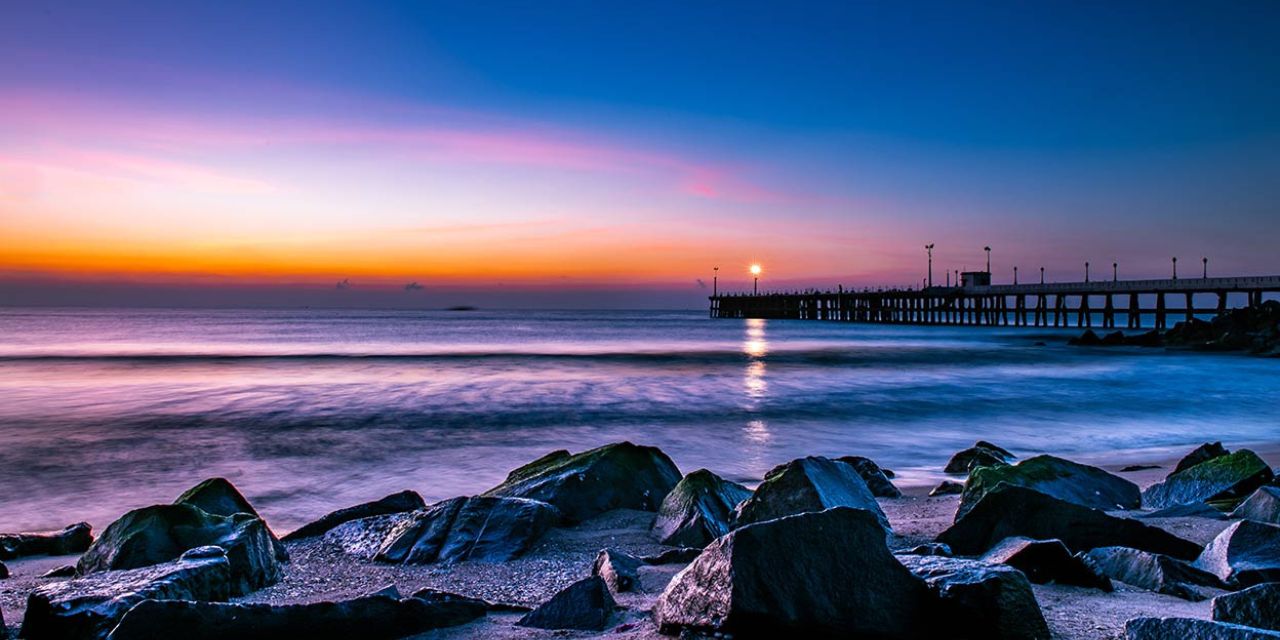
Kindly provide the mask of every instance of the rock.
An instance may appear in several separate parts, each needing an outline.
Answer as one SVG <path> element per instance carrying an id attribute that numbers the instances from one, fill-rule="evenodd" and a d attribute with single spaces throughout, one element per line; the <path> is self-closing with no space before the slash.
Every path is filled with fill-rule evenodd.
<path id="1" fill-rule="evenodd" d="M 1103 340 L 1094 332 L 1090 329 L 1088 329 L 1078 337 L 1069 339 L 1068 344 L 1072 346 L 1105 346 Z"/>
<path id="2" fill-rule="evenodd" d="M 1280 633 L 1273 632 L 1236 625 L 1194 618 L 1134 618 L 1125 623 L 1125 640 L 1273 640 L 1280 639 Z"/>
<path id="3" fill-rule="evenodd" d="M 1134 517 L 1148 519 L 1156 518 L 1187 517 L 1196 517 L 1220 520 L 1228 518 L 1222 512 L 1204 503 L 1195 503 L 1183 505 L 1176 505 L 1153 511 L 1147 513 L 1135 514 Z"/>
<path id="4" fill-rule="evenodd" d="M 940 543 L 925 543 L 904 551 L 894 552 L 897 554 L 928 556 L 938 556 L 949 557 L 954 554 L 948 545 Z"/>
<path id="5" fill-rule="evenodd" d="M 545 503 L 530 499 L 487 497 L 460 497 L 438 503 L 426 509 L 401 515 L 401 519 L 384 538 L 373 559 L 381 561 L 407 564 L 450 563 L 467 560 L 491 562 L 502 562 L 518 557 L 528 550 L 561 517 L 556 509 Z"/>
<path id="6" fill-rule="evenodd" d="M 1225 622 L 1276 631 L 1280 631 L 1280 583 L 1266 583 L 1253 586 L 1243 590 L 1219 596 L 1212 600 L 1212 616 L 1215 621 Z"/>
<path id="7" fill-rule="evenodd" d="M 21 557 L 37 555 L 64 555 L 84 552 L 93 542 L 91 526 L 87 523 L 82 522 L 65 527 L 62 531 L 42 533 L 16 533 L 0 534 L 0 560 L 11 560 Z"/>
<path id="8" fill-rule="evenodd" d="M 1012 640 L 1049 640 L 1050 634 L 1029 582 L 1020 571 L 1006 565 L 993 565 L 971 560 L 933 556 L 905 556 L 899 558 L 907 569 L 924 580 L 938 597 L 941 603 L 936 615 L 946 620 L 947 637 L 958 638 Z"/>
<path id="9" fill-rule="evenodd" d="M 943 472 L 957 474 L 964 474 L 979 466 L 991 466 L 1008 464 L 1016 457 L 1008 451 L 991 443 L 984 441 L 977 441 L 974 446 L 954 454 L 945 467 Z"/>
<path id="10" fill-rule="evenodd" d="M 242 595 L 277 582 L 282 572 L 277 557 L 273 538 L 262 520 L 246 513 L 238 513 L 228 517 L 211 514 L 189 504 L 153 505 L 131 511 L 107 527 L 99 538 L 77 562 L 77 572 L 81 575 L 102 571 L 132 569 L 174 560 L 190 549 L 210 545 L 221 547 L 225 552 L 231 568 L 233 595 Z"/>
<path id="11" fill-rule="evenodd" d="M 702 547 L 729 531 L 731 516 L 736 506 L 751 496 L 751 491 L 741 485 L 722 479 L 704 468 L 686 475 L 664 498 L 651 529 L 651 534 L 662 544 L 691 547 Z"/>
<path id="12" fill-rule="evenodd" d="M 554 595 L 550 600 L 522 617 L 516 624 L 520 626 L 555 630 L 564 629 L 602 631 L 608 624 L 616 605 L 604 580 L 597 576 L 591 576 L 575 583 Z"/>
<path id="13" fill-rule="evenodd" d="M 430 602 L 453 602 L 458 601 L 469 602 L 478 604 L 491 612 L 528 612 L 532 608 L 524 605 L 491 602 L 482 599 L 470 597 L 431 588 L 423 588 L 414 593 L 412 597 Z"/>
<path id="14" fill-rule="evenodd" d="M 484 496 L 525 498 L 545 502 L 556 507 L 568 522 L 579 522 L 610 510 L 624 508 L 656 512 L 662 500 L 681 479 L 681 474 L 673 462 L 660 449 L 623 442 L 608 445 L 573 455 L 562 451 L 553 453 L 511 472 L 502 484 L 486 492 Z"/>
<path id="15" fill-rule="evenodd" d="M 45 584 L 37 587 L 29 594 L 20 636 L 24 638 L 58 638 L 70 640 L 104 638 L 124 615 L 137 604 L 148 599 L 222 601 L 233 595 L 230 563 L 226 557 L 220 555 L 173 561 L 137 569 L 95 574 L 70 580 Z"/>
<path id="16" fill-rule="evenodd" d="M 1248 495 L 1274 478 L 1272 471 L 1263 460 L 1250 450 L 1242 449 L 1231 454 L 1215 457 L 1170 475 L 1162 482 L 1147 488 L 1142 495 L 1145 504 L 1153 509 L 1183 504 L 1237 499 Z"/>
<path id="17" fill-rule="evenodd" d="M 415 512 L 366 517 L 350 521 L 337 526 L 324 534 L 323 538 L 324 542 L 337 547 L 345 553 L 363 558 L 372 560 L 387 538 L 396 528 L 408 520 Z"/>
<path id="18" fill-rule="evenodd" d="M 126 614 L 111 634 L 108 640 L 165 640 L 181 636 L 184 640 L 221 640 L 227 638 L 242 640 L 277 640 L 283 638 L 349 638 L 394 639 L 467 623 L 485 615 L 485 607 L 471 601 L 431 602 L 416 598 L 400 599 L 386 595 L 371 595 L 344 601 L 289 604 L 195 602 L 180 600 L 148 600 L 138 604 Z"/>
<path id="19" fill-rule="evenodd" d="M 943 481 L 928 494 L 931 498 L 940 496 L 961 494 L 965 488 L 963 484 L 951 481 Z"/>
<path id="20" fill-rule="evenodd" d="M 1119 470 L 1122 472 L 1134 472 L 1161 468 L 1160 465 L 1142 464 L 1136 465 L 1128 465 Z"/>
<path id="21" fill-rule="evenodd" d="M 289 541 L 322 535 L 337 526 L 353 520 L 375 516 L 413 511 L 426 508 L 426 504 L 420 495 L 413 491 L 403 491 L 372 502 L 368 502 L 334 511 L 283 536 L 282 540 Z"/>
<path id="22" fill-rule="evenodd" d="M 897 498 L 903 495 L 890 480 L 888 474 L 869 458 L 858 456 L 846 456 L 835 459 L 839 462 L 843 462 L 852 466 L 867 486 L 873 496 L 883 498 Z"/>
<path id="23" fill-rule="evenodd" d="M 1106 510 L 1117 509 L 1135 509 L 1141 506 L 1141 493 L 1136 484 L 1098 468 L 1047 455 L 1041 455 L 1023 461 L 1018 464 L 974 469 L 966 483 L 956 515 L 957 520 L 961 517 L 989 491 L 1001 483 L 1029 488 L 1049 496 L 1087 507 Z"/>
<path id="24" fill-rule="evenodd" d="M 1233 587 L 1248 586 L 1265 582 L 1280 581 L 1280 527 L 1243 519 L 1233 524 L 1219 534 L 1204 550 L 1196 561 L 1196 566 L 1215 575 L 1225 583 Z"/>
<path id="25" fill-rule="evenodd" d="M 980 560 L 987 563 L 1008 565 L 1023 572 L 1031 582 L 1039 584 L 1054 583 L 1100 589 L 1109 592 L 1113 590 L 1110 580 L 1092 567 L 1079 555 L 1073 555 L 1061 540 L 1035 540 L 1024 537 L 1010 537 L 1002 541 L 983 554 Z"/>
<path id="26" fill-rule="evenodd" d="M 1204 443 L 1182 458 L 1177 464 L 1169 476 L 1211 459 L 1228 455 L 1229 451 L 1223 446 L 1221 442 Z"/>
<path id="27" fill-rule="evenodd" d="M 1258 489 L 1233 512 L 1230 517 L 1234 519 L 1248 519 L 1271 524 L 1280 524 L 1280 487 L 1274 486 L 1265 486 Z"/>
<path id="28" fill-rule="evenodd" d="M 888 520 L 864 482 L 851 466 L 820 457 L 808 457 L 795 460 L 772 469 L 750 498 L 740 504 L 734 514 L 734 527 L 736 527 L 804 512 L 815 512 L 839 506 L 851 507 L 866 510 L 874 515 L 886 531 L 890 529 Z"/>
<path id="29" fill-rule="evenodd" d="M 2 562 L 0 562 L 0 579 L 7 579 L 10 575 L 9 571 L 6 565 Z"/>
<path id="30" fill-rule="evenodd" d="M 1132 586 L 1193 601 L 1207 600 L 1208 595 L 1203 588 L 1222 588 L 1222 583 L 1216 576 L 1196 568 L 1189 563 L 1164 555 L 1123 547 L 1101 547 L 1085 553 L 1085 560 L 1101 574 Z"/>
<path id="31" fill-rule="evenodd" d="M 76 567 L 73 563 L 66 565 L 62 565 L 49 570 L 42 574 L 40 577 L 45 578 L 63 578 L 74 577 L 77 573 Z"/>
<path id="32" fill-rule="evenodd" d="M 651 555 L 641 556 L 641 560 L 647 564 L 653 565 L 680 564 L 688 563 L 701 554 L 702 549 L 694 547 L 684 547 L 665 550 L 657 554 Z"/>
<path id="33" fill-rule="evenodd" d="M 396 585 L 393 583 L 379 589 L 366 594 L 366 596 L 387 596 L 398 600 L 402 598 L 402 595 Z"/>
<path id="34" fill-rule="evenodd" d="M 179 504 L 186 504 L 197 507 L 210 514 L 229 517 L 239 513 L 245 513 L 260 519 L 262 518 L 249 502 L 234 485 L 224 478 L 216 477 L 205 480 L 183 493 L 174 503 Z M 268 528 L 268 533 L 271 537 L 273 546 L 279 562 L 285 562 L 289 560 L 288 552 L 280 541 Z"/>
<path id="35" fill-rule="evenodd" d="M 742 527 L 710 543 L 700 556 L 673 578 L 654 606 L 654 617 L 662 633 L 694 632 L 738 634 L 751 637 L 786 637 L 825 636 L 903 638 L 929 637 L 930 609 L 936 603 L 923 581 L 913 575 L 889 552 L 881 523 L 872 512 L 859 508 L 839 507 L 819 512 L 808 512 Z"/>
<path id="36" fill-rule="evenodd" d="M 1127 546 L 1184 559 L 1194 559 L 1202 549 L 1196 544 L 1135 520 L 1116 517 L 1023 487 L 1004 485 L 984 496 L 973 508 L 938 537 L 938 541 L 949 544 L 956 553 L 978 556 L 1009 536 L 1023 536 L 1035 539 L 1059 539 L 1074 553 L 1106 546 Z"/>
<path id="37" fill-rule="evenodd" d="M 601 578 L 613 593 L 633 591 L 639 582 L 638 570 L 643 561 L 639 558 L 615 549 L 606 549 L 599 552 L 593 564 L 592 574 Z"/>

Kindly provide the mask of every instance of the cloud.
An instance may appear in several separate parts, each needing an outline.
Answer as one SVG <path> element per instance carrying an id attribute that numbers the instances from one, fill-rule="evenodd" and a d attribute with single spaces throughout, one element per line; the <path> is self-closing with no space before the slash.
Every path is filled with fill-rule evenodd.
<path id="1" fill-rule="evenodd" d="M 424 289 L 424 287 L 417 282 L 415 281 L 404 285 L 404 291 L 415 291 Z"/>
<path id="2" fill-rule="evenodd" d="M 350 288 L 351 284 L 349 279 L 344 279 L 340 281 L 336 284 L 335 288 L 339 290 L 344 290 Z"/>

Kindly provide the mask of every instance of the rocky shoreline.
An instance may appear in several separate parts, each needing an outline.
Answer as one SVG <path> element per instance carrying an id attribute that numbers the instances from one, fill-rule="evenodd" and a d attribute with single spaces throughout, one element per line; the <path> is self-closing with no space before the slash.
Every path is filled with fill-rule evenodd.
<path id="1" fill-rule="evenodd" d="M 94 533 L 83 522 L 50 534 L 0 534 L 0 612 L 13 636 L 31 638 L 293 637 L 452 638 L 626 637 L 775 637 L 788 635 L 896 638 L 1280 638 L 1280 490 L 1273 470 L 1277 455 L 1207 443 L 1178 460 L 1100 468 L 1045 455 L 1023 458 L 995 444 L 981 441 L 954 456 L 946 468 L 954 480 L 933 491 L 894 487 L 892 472 L 863 457 L 801 458 L 777 466 L 752 490 L 703 469 L 684 474 L 658 449 L 620 442 L 577 454 L 559 450 L 522 466 L 489 491 L 430 504 L 410 490 L 327 514 L 279 538 L 235 486 L 217 477 L 201 482 L 169 504 L 140 507 Z"/>
<path id="2" fill-rule="evenodd" d="M 1100 336 L 1089 328 L 1078 337 L 1068 340 L 1071 346 L 1103 347 L 1130 346 L 1153 348 L 1164 347 L 1197 351 L 1220 352 L 1241 352 L 1264 357 L 1280 357 L 1280 301 L 1267 301 L 1259 305 L 1232 310 L 1209 321 L 1194 318 L 1180 322 L 1166 332 L 1155 330 L 1126 334 L 1122 331 L 1113 331 Z"/>

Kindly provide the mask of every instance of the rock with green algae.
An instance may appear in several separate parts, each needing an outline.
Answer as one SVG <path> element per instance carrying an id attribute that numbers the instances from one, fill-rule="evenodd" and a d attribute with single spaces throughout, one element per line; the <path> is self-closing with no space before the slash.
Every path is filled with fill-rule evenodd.
<path id="1" fill-rule="evenodd" d="M 1172 474 L 1163 481 L 1147 488 L 1142 495 L 1145 505 L 1156 509 L 1180 505 L 1241 499 L 1272 480 L 1275 476 L 1269 466 L 1255 453 L 1246 448 L 1226 455 L 1214 457 Z"/>
<path id="2" fill-rule="evenodd" d="M 725 480 L 705 469 L 700 469 L 685 476 L 663 500 L 650 532 L 661 544 L 686 547 L 702 547 L 729 531 L 732 514 L 737 505 L 749 498 L 753 492 L 741 485 Z"/>
<path id="3" fill-rule="evenodd" d="M 890 528 L 890 523 L 864 481 L 850 465 L 821 457 L 807 457 L 794 460 L 770 470 L 750 498 L 740 504 L 734 512 L 733 528 L 805 512 L 815 512 L 837 507 L 850 507 L 865 510 L 872 514 L 887 532 Z"/>
<path id="4" fill-rule="evenodd" d="M 1001 483 L 1026 488 L 1082 506 L 1106 510 L 1121 509 L 1137 509 L 1141 504 L 1141 492 L 1136 484 L 1098 468 L 1047 455 L 1040 455 L 1013 465 L 982 467 L 974 470 L 966 482 L 956 516 L 957 521 L 991 490 Z"/>

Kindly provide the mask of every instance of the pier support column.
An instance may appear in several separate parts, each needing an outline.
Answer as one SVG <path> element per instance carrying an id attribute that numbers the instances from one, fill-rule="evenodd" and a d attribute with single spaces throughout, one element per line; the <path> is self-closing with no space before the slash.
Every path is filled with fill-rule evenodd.
<path id="1" fill-rule="evenodd" d="M 1127 327 L 1131 329 L 1138 329 L 1141 325 L 1141 311 L 1139 298 L 1139 294 L 1135 293 L 1131 293 L 1129 299 L 1127 314 Z"/>
<path id="2" fill-rule="evenodd" d="M 1217 293 L 1218 299 L 1217 311 L 1218 315 L 1222 315 L 1226 313 L 1227 297 L 1227 292 L 1221 291 Z"/>
<path id="3" fill-rule="evenodd" d="M 1186 304 L 1185 313 L 1185 321 L 1190 322 L 1194 317 L 1194 312 L 1193 293 L 1187 292 L 1185 295 Z"/>
<path id="4" fill-rule="evenodd" d="M 1165 305 L 1165 295 L 1162 291 L 1156 294 L 1156 328 L 1162 330 L 1167 328 Z"/>
<path id="5" fill-rule="evenodd" d="M 1112 294 L 1106 294 L 1105 299 L 1103 322 L 1104 328 L 1115 328 L 1115 314 L 1113 298 Z"/>

